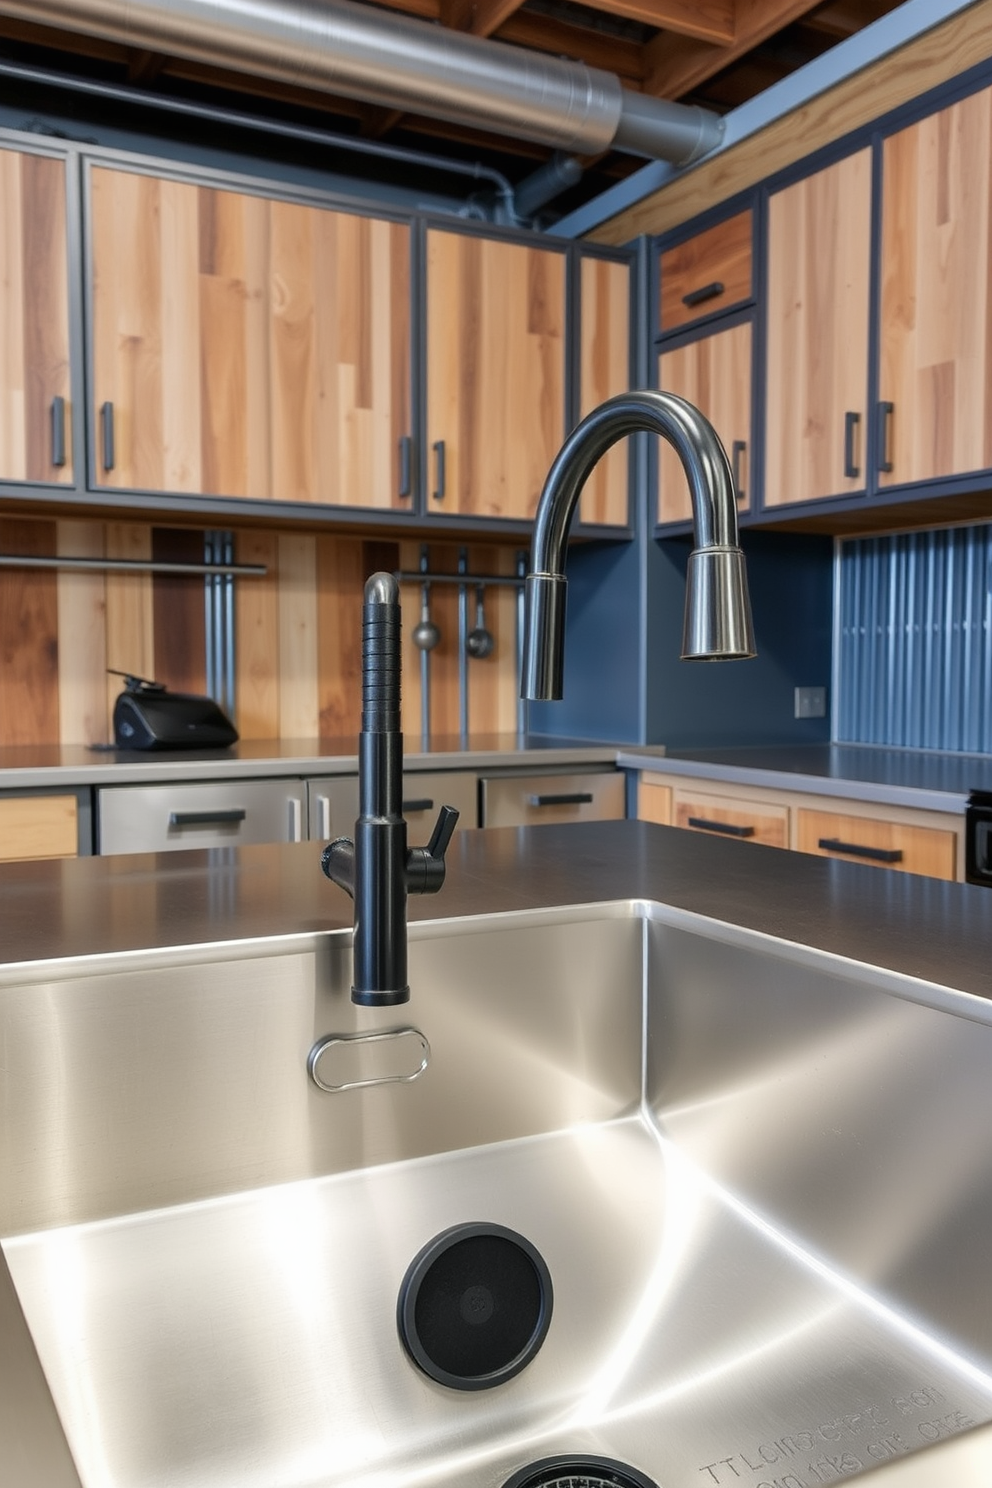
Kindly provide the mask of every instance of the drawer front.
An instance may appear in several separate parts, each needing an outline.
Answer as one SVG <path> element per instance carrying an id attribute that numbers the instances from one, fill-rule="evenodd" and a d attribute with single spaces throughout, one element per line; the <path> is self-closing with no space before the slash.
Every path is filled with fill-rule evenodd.
<path id="1" fill-rule="evenodd" d="M 789 846 L 789 812 L 787 807 L 699 793 L 676 790 L 674 796 L 674 825 L 681 827 L 738 840 L 785 848 Z"/>
<path id="2" fill-rule="evenodd" d="M 595 820 L 622 819 L 625 815 L 625 777 L 621 772 L 611 771 L 600 773 L 541 774 L 529 776 L 483 777 L 481 781 L 481 814 L 483 826 L 513 826 Z"/>
<path id="3" fill-rule="evenodd" d="M 301 780 L 275 781 L 271 780 L 158 786 L 106 788 L 97 792 L 97 850 L 102 854 L 172 850 L 302 840 L 305 815 L 305 787 Z"/>
<path id="4" fill-rule="evenodd" d="M 800 851 L 951 880 L 956 876 L 957 839 L 954 831 L 908 825 L 881 819 L 800 809 L 797 814 L 797 834 L 796 847 Z"/>
<path id="5" fill-rule="evenodd" d="M 408 822 L 410 846 L 426 845 L 442 805 L 452 806 L 460 812 L 456 830 L 476 827 L 478 823 L 478 780 L 474 773 L 453 771 L 449 772 L 408 772 L 403 776 L 403 813 Z M 309 834 L 312 840 L 327 841 L 339 836 L 352 836 L 359 808 L 359 789 L 357 775 L 308 780 Z"/>
<path id="6" fill-rule="evenodd" d="M 660 255 L 660 330 L 667 331 L 689 324 L 702 316 L 723 310 L 752 296 L 752 213 L 746 211 L 699 234 Z"/>
<path id="7" fill-rule="evenodd" d="M 0 861 L 9 861 L 76 856 L 78 851 L 78 803 L 75 795 L 13 797 L 0 799 Z"/>
<path id="8" fill-rule="evenodd" d="M 673 820 L 673 791 L 672 787 L 642 775 L 638 783 L 637 802 L 637 815 L 639 820 L 665 825 L 671 825 Z"/>

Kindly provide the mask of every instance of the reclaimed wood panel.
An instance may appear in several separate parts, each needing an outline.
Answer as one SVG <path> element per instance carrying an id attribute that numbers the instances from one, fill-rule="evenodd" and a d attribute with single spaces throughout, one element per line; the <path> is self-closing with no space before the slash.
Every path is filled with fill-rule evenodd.
<path id="1" fill-rule="evenodd" d="M 76 795 L 11 797 L 0 799 L 0 861 L 6 862 L 19 860 L 75 857 L 78 853 L 78 805 Z"/>
<path id="2" fill-rule="evenodd" d="M 54 570 L 6 569 L 0 587 L 0 746 L 59 743 L 58 628 L 58 603 Z M 53 522 L 0 518 L 0 552 L 30 556 L 55 556 L 55 531 Z"/>
<path id="3" fill-rule="evenodd" d="M 268 571 L 264 576 L 236 579 L 235 584 L 235 647 L 236 669 L 235 690 L 236 726 L 242 739 L 276 739 L 280 733 L 279 615 L 278 534 L 272 531 L 241 530 L 235 533 L 235 556 L 238 563 L 265 565 Z"/>
<path id="4" fill-rule="evenodd" d="M 5 149 L 0 151 L 0 360 L 0 478 L 67 484 L 73 480 L 69 363 L 69 318 L 65 164 L 61 160 Z M 53 465 L 52 409 L 56 396 L 66 400 L 66 464 Z"/>
<path id="5" fill-rule="evenodd" d="M 731 458 L 735 441 L 747 446 L 738 460 L 742 495 L 738 503 L 739 510 L 747 511 L 750 501 L 751 395 L 752 339 L 750 322 L 708 335 L 659 356 L 659 386 L 691 401 L 710 420 Z M 669 442 L 658 440 L 658 466 L 659 478 L 658 521 L 665 522 L 688 520 L 692 514 L 689 488 L 682 464 Z"/>
<path id="6" fill-rule="evenodd" d="M 887 452 L 894 469 L 878 476 L 883 486 L 978 470 L 992 465 L 992 303 L 987 266 L 990 249 L 990 172 L 992 168 L 992 91 L 986 89 L 886 139 L 883 149 L 882 267 L 879 398 L 894 405 L 887 433 Z"/>
<path id="7" fill-rule="evenodd" d="M 701 316 L 725 309 L 752 296 L 752 213 L 748 210 L 699 233 L 660 255 L 660 329 L 667 331 L 689 324 Z M 718 292 L 699 304 L 684 304 L 684 297 L 714 285 L 721 285 Z"/>
<path id="8" fill-rule="evenodd" d="M 106 575 L 101 572 L 59 570 L 57 576 L 60 743 L 65 744 L 106 744 L 112 735 L 107 686 L 107 618 Z M 103 558 L 106 554 L 104 524 L 90 521 L 63 520 L 56 522 L 56 547 L 59 556 Z"/>
<path id="9" fill-rule="evenodd" d="M 533 518 L 546 474 L 564 438 L 564 384 L 565 258 L 558 252 L 430 229 L 427 236 L 427 425 L 432 454 L 428 509 L 491 517 Z M 442 501 L 433 500 L 438 466 L 432 446 L 445 441 L 446 491 Z"/>
<path id="10" fill-rule="evenodd" d="M 317 559 L 317 539 L 310 534 L 280 533 L 278 539 L 279 736 L 283 739 L 314 739 L 319 733 Z"/>
<path id="11" fill-rule="evenodd" d="M 905 823 L 800 808 L 797 813 L 797 830 L 795 846 L 798 851 L 866 863 L 948 880 L 956 879 L 957 837 L 953 831 L 914 826 Z M 901 859 L 893 863 L 884 863 L 838 849 L 820 847 L 820 840 L 902 853 Z"/>
<path id="12" fill-rule="evenodd" d="M 845 494 L 865 488 L 868 411 L 868 350 L 872 166 L 870 149 L 865 149 L 771 196 L 769 206 L 769 258 L 767 304 L 767 385 L 764 502 L 766 507 Z M 848 413 L 858 416 L 852 448 L 857 475 L 845 475 L 845 423 Z"/>
<path id="13" fill-rule="evenodd" d="M 584 416 L 604 400 L 630 388 L 630 311 L 631 273 L 628 265 L 585 256 L 580 263 L 580 326 L 579 349 L 580 417 Z M 609 451 L 596 465 L 581 492 L 579 515 L 582 522 L 626 526 L 629 513 L 629 441 L 625 440 Z"/>
<path id="14" fill-rule="evenodd" d="M 358 537 L 319 536 L 317 540 L 317 600 L 320 734 L 327 737 L 358 737 L 361 725 L 362 667 L 361 663 L 363 594 L 365 581 L 368 576 L 363 541 Z"/>
<path id="15" fill-rule="evenodd" d="M 153 680 L 155 663 L 153 586 L 151 573 L 108 572 L 106 576 L 106 667 Z M 152 555 L 152 535 L 150 526 L 143 524 L 111 522 L 106 527 L 106 557 L 134 560 L 150 559 Z M 113 703 L 124 685 L 122 677 L 107 675 L 106 682 L 109 713 L 112 717 Z"/>
<path id="16" fill-rule="evenodd" d="M 202 575 L 155 573 L 152 578 L 153 635 L 154 639 L 154 678 L 174 691 L 202 695 L 206 693 L 206 646 L 205 583 Z M 202 531 L 184 528 L 154 527 L 151 536 L 152 559 L 163 562 L 202 564 L 205 560 L 205 537 Z"/>

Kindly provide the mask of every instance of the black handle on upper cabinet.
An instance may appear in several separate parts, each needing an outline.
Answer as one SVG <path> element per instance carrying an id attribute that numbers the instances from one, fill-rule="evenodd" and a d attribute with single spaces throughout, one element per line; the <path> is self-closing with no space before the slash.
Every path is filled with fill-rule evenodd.
<path id="1" fill-rule="evenodd" d="M 114 404 L 110 401 L 105 401 L 100 408 L 103 470 L 110 471 L 114 469 L 115 461 L 114 412 Z"/>
<path id="2" fill-rule="evenodd" d="M 857 430 L 860 423 L 860 413 L 848 410 L 845 414 L 844 433 L 844 477 L 849 478 L 859 477 L 860 468 L 856 462 L 855 447 Z"/>
<path id="3" fill-rule="evenodd" d="M 562 793 L 529 795 L 528 804 L 534 807 L 542 807 L 560 805 L 576 805 L 592 803 L 594 798 L 591 792 L 566 792 Z"/>
<path id="4" fill-rule="evenodd" d="M 66 463 L 66 424 L 65 411 L 66 407 L 65 398 L 61 396 L 57 396 L 52 399 L 51 416 L 51 462 L 54 467 L 64 467 Z"/>
<path id="5" fill-rule="evenodd" d="M 748 838 L 754 836 L 756 829 L 753 825 L 733 824 L 705 818 L 691 816 L 687 818 L 688 826 L 729 836 L 741 838 Z"/>
<path id="6" fill-rule="evenodd" d="M 412 438 L 408 435 L 402 435 L 399 440 L 399 484 L 398 495 L 403 498 L 409 498 L 412 494 Z"/>
<path id="7" fill-rule="evenodd" d="M 733 440 L 732 445 L 732 471 L 734 486 L 738 502 L 745 500 L 746 494 L 741 484 L 741 469 L 742 457 L 746 456 L 747 444 L 745 440 Z"/>
<path id="8" fill-rule="evenodd" d="M 898 849 L 888 849 L 853 843 L 847 843 L 838 839 L 821 838 L 817 841 L 819 848 L 826 851 L 841 853 L 887 864 L 895 864 L 903 859 L 903 851 Z"/>
<path id="9" fill-rule="evenodd" d="M 435 501 L 443 501 L 445 494 L 446 473 L 445 462 L 445 442 L 443 439 L 434 442 L 432 446 L 436 462 L 436 481 L 435 488 L 432 494 Z"/>
<path id="10" fill-rule="evenodd" d="M 684 306 L 691 308 L 721 295 L 725 292 L 725 285 L 719 281 L 715 281 L 689 292 L 682 297 L 682 302 Z"/>
<path id="11" fill-rule="evenodd" d="M 891 473 L 894 469 L 893 461 L 889 456 L 889 436 L 892 416 L 894 412 L 894 404 L 889 401 L 879 401 L 878 406 L 878 470 L 883 473 Z"/>

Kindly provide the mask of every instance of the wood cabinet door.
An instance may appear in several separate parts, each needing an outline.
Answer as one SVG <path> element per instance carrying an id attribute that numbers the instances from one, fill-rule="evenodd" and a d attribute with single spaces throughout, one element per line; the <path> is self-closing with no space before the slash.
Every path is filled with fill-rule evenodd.
<path id="1" fill-rule="evenodd" d="M 992 90 L 983 90 L 886 139 L 883 146 L 879 408 L 880 423 L 879 484 L 912 482 L 992 467 L 992 294 L 988 269 L 990 250 L 990 172 L 992 168 Z"/>
<path id="2" fill-rule="evenodd" d="M 559 251 L 432 228 L 427 234 L 427 430 L 429 461 L 427 508 L 432 513 L 460 514 L 491 518 L 530 519 L 534 516 L 543 482 L 565 435 L 565 256 Z"/>
<path id="3" fill-rule="evenodd" d="M 364 507 L 404 507 L 401 440 L 410 434 L 409 230 L 407 226 L 150 175 L 94 167 L 90 184 L 95 474 L 98 486 Z"/>
<path id="4" fill-rule="evenodd" d="M 65 163 L 61 159 L 3 148 L 0 152 L 0 479 L 65 484 L 74 481 L 69 410 L 70 386 L 67 235 Z"/>
<path id="5" fill-rule="evenodd" d="M 871 151 L 867 148 L 771 196 L 769 203 L 764 507 L 848 494 L 865 488 L 868 403 L 869 292 L 871 241 Z"/>
<path id="6" fill-rule="evenodd" d="M 659 387 L 693 402 L 712 423 L 731 460 L 737 486 L 739 511 L 747 511 L 750 498 L 749 459 L 751 431 L 752 333 L 750 322 L 706 335 L 659 356 Z M 659 485 L 658 522 L 667 523 L 688 520 L 692 514 L 688 483 L 679 458 L 667 441 L 659 441 Z"/>
<path id="7" fill-rule="evenodd" d="M 699 233 L 660 255 L 659 329 L 669 331 L 690 323 L 701 316 L 724 310 L 751 297 L 753 292 L 752 269 L 753 218 L 748 210 Z"/>
<path id="8" fill-rule="evenodd" d="M 579 409 L 582 418 L 607 398 L 630 389 L 630 266 L 625 263 L 585 256 L 580 262 Z M 629 440 L 623 440 L 606 453 L 593 469 L 581 492 L 579 512 L 582 523 L 625 526 L 629 519 Z"/>

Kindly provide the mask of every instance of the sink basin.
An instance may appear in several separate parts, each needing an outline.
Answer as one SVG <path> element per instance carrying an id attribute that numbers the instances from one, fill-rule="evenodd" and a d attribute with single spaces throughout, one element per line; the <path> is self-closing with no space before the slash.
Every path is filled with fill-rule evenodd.
<path id="1" fill-rule="evenodd" d="M 992 1014 L 980 999 L 651 903 L 622 903 L 424 923 L 411 927 L 409 1006 L 369 1011 L 350 1004 L 348 935 L 315 935 L 7 969 L 0 984 L 0 1230 L 4 1255 L 84 1488 L 366 1488 L 499 1487 L 530 1462 L 567 1453 L 619 1460 L 665 1488 L 804 1488 L 836 1481 L 992 1419 L 992 1311 L 985 1302 L 992 1219 L 992 1143 L 987 1116 Z M 529 1364 L 497 1387 L 459 1390 L 433 1380 L 409 1357 L 396 1328 L 399 1292 L 413 1257 L 451 1226 L 506 1226 L 540 1253 L 554 1286 L 551 1325 Z M 328 1090 L 308 1075 L 308 1055 L 330 1036 L 318 1069 Z"/>

